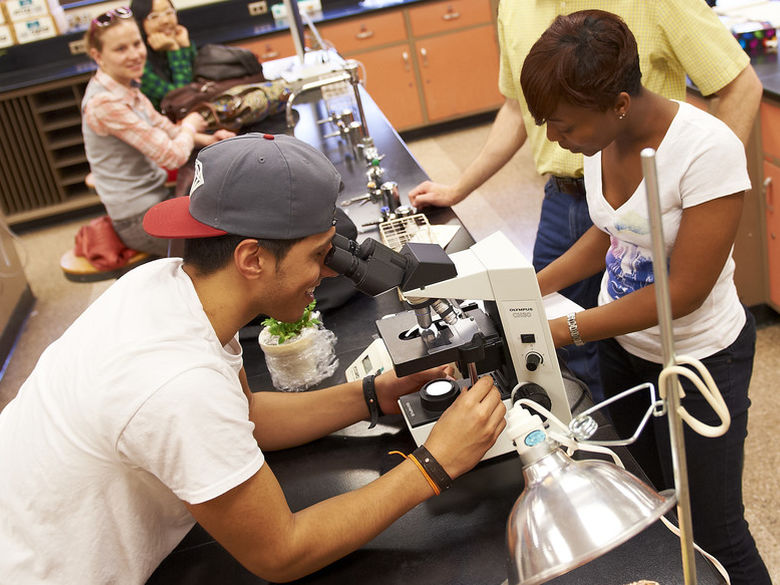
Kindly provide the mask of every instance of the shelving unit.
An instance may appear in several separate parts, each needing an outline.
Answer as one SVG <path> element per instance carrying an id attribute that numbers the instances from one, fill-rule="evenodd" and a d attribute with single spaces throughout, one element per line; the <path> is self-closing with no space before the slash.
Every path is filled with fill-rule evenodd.
<path id="1" fill-rule="evenodd" d="M 81 128 L 80 106 L 84 90 L 91 74 L 76 77 L 6 94 L 0 97 L 0 125 L 6 130 L 0 137 L 0 208 L 11 225 L 96 205 L 99 201 L 84 183 L 89 167 L 84 150 Z"/>

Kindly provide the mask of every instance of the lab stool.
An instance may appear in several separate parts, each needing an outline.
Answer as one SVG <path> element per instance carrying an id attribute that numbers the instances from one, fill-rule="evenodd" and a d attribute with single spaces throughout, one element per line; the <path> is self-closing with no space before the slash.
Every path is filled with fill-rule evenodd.
<path id="1" fill-rule="evenodd" d="M 154 258 L 152 255 L 144 252 L 138 252 L 123 266 L 110 270 L 103 271 L 93 266 L 85 257 L 77 256 L 72 248 L 62 255 L 60 262 L 60 266 L 63 271 L 65 277 L 69 280 L 76 282 L 95 282 L 114 278 L 118 278 L 133 268 Z"/>

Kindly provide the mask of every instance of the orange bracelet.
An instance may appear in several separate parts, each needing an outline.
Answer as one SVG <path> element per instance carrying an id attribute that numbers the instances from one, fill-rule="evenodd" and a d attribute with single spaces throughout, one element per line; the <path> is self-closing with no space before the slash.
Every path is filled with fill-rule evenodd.
<path id="1" fill-rule="evenodd" d="M 392 451 L 387 454 L 396 454 L 400 455 L 405 459 L 412 461 L 417 467 L 423 475 L 436 495 L 438 495 L 442 492 L 436 483 L 430 476 L 421 464 L 412 453 L 407 456 L 407 455 L 399 451 Z"/>

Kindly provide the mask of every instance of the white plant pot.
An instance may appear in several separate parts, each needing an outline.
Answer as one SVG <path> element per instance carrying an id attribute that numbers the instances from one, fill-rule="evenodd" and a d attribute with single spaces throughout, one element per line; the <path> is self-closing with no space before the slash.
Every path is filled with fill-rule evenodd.
<path id="1" fill-rule="evenodd" d="M 274 387 L 284 391 L 299 391 L 307 389 L 333 374 L 338 366 L 338 361 L 335 355 L 336 336 L 329 330 L 317 327 L 307 327 L 296 337 L 279 344 L 277 337 L 271 335 L 266 327 L 260 331 L 258 341 L 265 356 L 266 362 Z"/>

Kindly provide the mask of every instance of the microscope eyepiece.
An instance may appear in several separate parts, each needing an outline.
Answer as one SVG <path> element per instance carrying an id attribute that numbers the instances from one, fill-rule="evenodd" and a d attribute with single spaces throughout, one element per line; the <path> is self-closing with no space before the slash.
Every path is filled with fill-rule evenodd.
<path id="1" fill-rule="evenodd" d="M 359 291 L 372 296 L 385 292 L 397 286 L 407 290 L 456 276 L 455 267 L 442 248 L 434 244 L 406 244 L 401 252 L 397 252 L 378 241 L 371 238 L 366 239 L 360 244 L 336 233 L 333 238 L 331 249 L 325 257 L 324 264 L 333 270 L 351 279 Z"/>
<path id="2" fill-rule="evenodd" d="M 360 245 L 349 239 L 336 234 L 332 242 L 333 246 L 325 257 L 324 264 L 333 270 L 351 279 L 359 291 L 372 296 L 380 294 L 401 284 L 404 278 L 407 259 L 403 256 L 377 241 L 369 238 Z"/>

